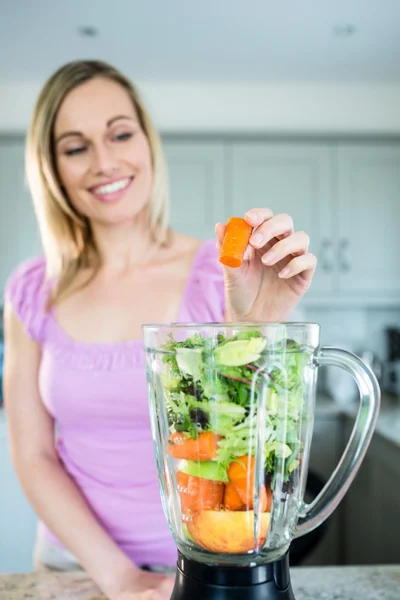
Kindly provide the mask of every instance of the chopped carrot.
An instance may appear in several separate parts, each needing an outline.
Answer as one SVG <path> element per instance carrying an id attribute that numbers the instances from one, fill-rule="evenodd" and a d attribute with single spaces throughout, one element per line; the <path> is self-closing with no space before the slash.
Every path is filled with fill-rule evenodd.
<path id="1" fill-rule="evenodd" d="M 181 471 L 177 471 L 176 474 L 177 484 L 179 493 L 188 493 L 188 489 L 190 476 L 187 474 Z"/>
<path id="2" fill-rule="evenodd" d="M 255 456 L 242 456 L 231 462 L 228 468 L 228 475 L 229 481 L 234 487 L 237 494 L 245 506 L 248 511 L 254 509 L 254 493 L 255 467 Z M 272 494 L 271 489 L 262 485 L 260 489 L 260 510 L 263 512 L 270 511 L 272 503 Z"/>
<path id="3" fill-rule="evenodd" d="M 224 506 L 225 510 L 241 511 L 245 509 L 245 506 L 237 492 L 233 484 L 229 482 L 225 485 L 224 496 Z"/>
<path id="4" fill-rule="evenodd" d="M 171 434 L 168 443 L 168 452 L 173 458 L 182 459 L 193 461 L 206 461 L 214 459 L 217 455 L 218 443 L 222 438 L 221 436 L 217 435 L 210 431 L 200 433 L 197 439 L 189 438 L 182 432 L 176 432 Z"/>
<path id="5" fill-rule="evenodd" d="M 223 504 L 224 486 L 224 482 L 210 480 L 208 479 L 190 476 L 188 489 L 191 497 L 196 498 L 197 502 L 197 510 L 219 510 Z"/>
<path id="6" fill-rule="evenodd" d="M 182 514 L 187 517 L 192 515 L 201 510 L 219 510 L 223 504 L 224 486 L 223 482 L 215 481 L 210 480 L 193 476 L 187 476 L 183 477 L 177 473 L 178 490 L 180 497 Z"/>
<path id="7" fill-rule="evenodd" d="M 231 217 L 228 221 L 220 253 L 219 260 L 221 263 L 232 268 L 236 268 L 241 266 L 245 252 L 249 243 L 249 240 L 252 233 L 252 228 L 243 218 L 235 217 Z"/>
<path id="8" fill-rule="evenodd" d="M 254 487 L 254 477 L 255 461 L 255 457 L 251 455 L 244 455 L 237 458 L 229 464 L 228 471 L 228 475 L 229 481 L 236 486 L 242 487 L 248 482 L 249 487 Z"/>
<path id="9" fill-rule="evenodd" d="M 262 486 L 260 490 L 260 511 L 263 512 L 270 512 L 272 507 L 272 491 L 270 487 Z"/>

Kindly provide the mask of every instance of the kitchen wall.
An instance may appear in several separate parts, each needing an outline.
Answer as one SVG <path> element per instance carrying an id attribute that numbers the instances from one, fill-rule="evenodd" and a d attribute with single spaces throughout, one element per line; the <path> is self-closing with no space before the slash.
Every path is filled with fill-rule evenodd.
<path id="1" fill-rule="evenodd" d="M 323 344 L 345 343 L 356 351 L 368 348 L 373 349 L 381 359 L 385 358 L 386 349 L 385 342 L 384 328 L 390 326 L 400 326 L 400 308 L 347 308 L 342 309 L 316 308 L 305 310 L 305 314 L 308 319 L 318 321 L 321 325 L 321 336 Z"/>
<path id="2" fill-rule="evenodd" d="M 269 83 L 236 82 L 232 83 L 198 82 L 175 82 L 138 81 L 137 85 L 148 105 L 158 128 L 165 133 L 188 131 L 264 133 L 316 134 L 327 133 L 394 135 L 400 133 L 400 84 L 334 82 L 318 84 L 305 82 Z M 0 83 L 0 133 L 25 131 L 28 125 L 33 105 L 44 81 L 15 82 Z"/>

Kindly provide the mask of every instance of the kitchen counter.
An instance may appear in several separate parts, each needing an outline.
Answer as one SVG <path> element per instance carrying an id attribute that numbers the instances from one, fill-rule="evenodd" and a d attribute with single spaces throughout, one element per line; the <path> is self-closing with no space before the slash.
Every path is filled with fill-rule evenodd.
<path id="1" fill-rule="evenodd" d="M 291 571 L 293 589 L 297 600 L 369 600 L 400 600 L 400 565 L 385 565 L 383 566 L 320 567 L 295 567 Z M 99 590 L 84 573 L 43 573 L 25 574 L 0 574 L 0 600 L 78 600 L 106 600 Z"/>
<path id="2" fill-rule="evenodd" d="M 375 435 L 379 435 L 388 441 L 400 447 L 400 399 L 383 392 L 381 396 L 381 405 L 375 431 Z M 357 414 L 359 406 L 358 398 L 354 401 L 343 404 L 336 402 L 326 395 L 317 395 L 316 414 L 321 416 L 334 413 L 345 415 L 351 419 L 355 418 Z"/>

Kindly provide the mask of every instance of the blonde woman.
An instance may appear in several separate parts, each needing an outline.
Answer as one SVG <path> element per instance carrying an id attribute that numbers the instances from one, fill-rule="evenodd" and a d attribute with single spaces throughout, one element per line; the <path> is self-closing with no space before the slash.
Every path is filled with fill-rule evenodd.
<path id="1" fill-rule="evenodd" d="M 279 321 L 287 319 L 310 285 L 317 260 L 308 252 L 309 240 L 304 232 L 295 232 L 289 215 L 273 215 L 268 208 L 249 209 L 245 217 L 254 228 L 248 260 L 238 269 L 221 268 L 217 252 L 224 234 L 224 225 L 216 224 L 216 240 L 201 241 L 169 230 L 167 176 L 160 140 L 133 85 L 110 65 L 95 61 L 79 61 L 65 65 L 50 78 L 39 96 L 28 136 L 26 162 L 28 179 L 42 236 L 44 255 L 24 263 L 11 275 L 6 288 L 5 321 L 5 396 L 13 461 L 25 493 L 40 518 L 35 560 L 37 568 L 84 568 L 111 600 L 170 598 L 172 581 L 161 571 L 175 565 L 176 549 L 162 511 L 149 421 L 141 331 L 143 322 L 247 320 Z"/>

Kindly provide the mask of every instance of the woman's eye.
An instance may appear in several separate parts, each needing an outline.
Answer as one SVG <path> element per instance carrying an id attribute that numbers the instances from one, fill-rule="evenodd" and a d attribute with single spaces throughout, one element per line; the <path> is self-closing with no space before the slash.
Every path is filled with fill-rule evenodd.
<path id="1" fill-rule="evenodd" d="M 86 149 L 86 147 L 82 146 L 81 147 L 71 148 L 66 150 L 65 153 L 67 156 L 71 156 L 83 153 Z"/>
<path id="2" fill-rule="evenodd" d="M 133 133 L 131 132 L 124 132 L 126 133 L 121 133 L 115 136 L 115 140 L 118 141 L 124 141 L 130 139 L 133 135 Z"/>

